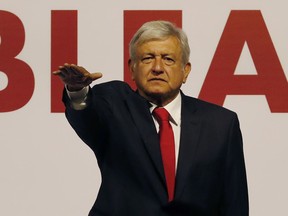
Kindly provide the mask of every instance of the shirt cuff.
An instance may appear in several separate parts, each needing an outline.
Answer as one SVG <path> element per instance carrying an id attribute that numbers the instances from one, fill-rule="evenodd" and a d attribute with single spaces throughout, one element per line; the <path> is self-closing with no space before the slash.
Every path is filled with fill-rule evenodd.
<path id="1" fill-rule="evenodd" d="M 65 86 L 65 87 L 67 94 L 70 99 L 70 104 L 73 109 L 77 110 L 81 110 L 86 108 L 87 106 L 87 97 L 89 90 L 89 86 L 87 86 L 78 91 L 74 91 L 72 92 L 68 90 L 67 86 Z"/>

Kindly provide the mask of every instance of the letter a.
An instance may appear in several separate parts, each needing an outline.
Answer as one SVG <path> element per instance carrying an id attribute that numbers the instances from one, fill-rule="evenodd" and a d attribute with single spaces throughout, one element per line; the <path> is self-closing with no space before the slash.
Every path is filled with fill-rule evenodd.
<path id="1" fill-rule="evenodd" d="M 222 35 L 199 96 L 200 98 L 223 106 L 226 95 L 265 95 L 271 111 L 277 113 L 284 112 L 288 112 L 288 84 L 283 69 L 279 60 L 263 18 L 261 12 L 257 10 L 253 11 L 231 11 L 230 15 Z M 242 51 L 245 41 L 250 51 L 257 73 L 257 75 L 235 75 L 234 73 Z"/>

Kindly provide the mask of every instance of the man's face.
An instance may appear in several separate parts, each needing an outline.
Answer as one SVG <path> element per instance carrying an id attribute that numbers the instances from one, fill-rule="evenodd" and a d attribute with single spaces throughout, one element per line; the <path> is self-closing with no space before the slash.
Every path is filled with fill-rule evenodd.
<path id="1" fill-rule="evenodd" d="M 181 86 L 186 80 L 188 76 L 191 69 L 190 62 L 183 66 L 182 59 L 182 51 L 178 40 L 174 37 L 169 37 L 164 40 L 155 40 L 144 43 L 137 47 L 136 52 L 136 58 L 135 62 L 130 62 L 130 66 L 132 77 L 136 84 L 139 92 L 142 96 L 153 102 L 160 100 L 163 106 L 167 104 L 173 100 L 177 95 Z"/>

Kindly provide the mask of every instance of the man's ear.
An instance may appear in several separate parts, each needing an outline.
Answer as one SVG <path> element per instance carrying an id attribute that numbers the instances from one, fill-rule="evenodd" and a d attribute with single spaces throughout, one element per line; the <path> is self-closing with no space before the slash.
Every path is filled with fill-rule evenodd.
<path id="1" fill-rule="evenodd" d="M 185 65 L 184 70 L 183 84 L 184 83 L 185 83 L 191 70 L 191 63 L 189 62 Z"/>
<path id="2" fill-rule="evenodd" d="M 128 60 L 128 64 L 130 71 L 131 75 L 131 79 L 134 80 L 135 79 L 134 76 L 134 66 L 135 66 L 134 62 L 130 59 Z"/>

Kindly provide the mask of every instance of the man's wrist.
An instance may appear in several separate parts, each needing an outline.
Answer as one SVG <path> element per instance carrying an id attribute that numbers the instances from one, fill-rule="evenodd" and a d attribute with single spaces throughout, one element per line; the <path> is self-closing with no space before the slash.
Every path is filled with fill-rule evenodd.
<path id="1" fill-rule="evenodd" d="M 66 89 L 70 92 L 76 92 L 82 90 L 84 88 L 86 87 L 79 87 L 81 88 L 77 87 L 66 85 Z"/>

